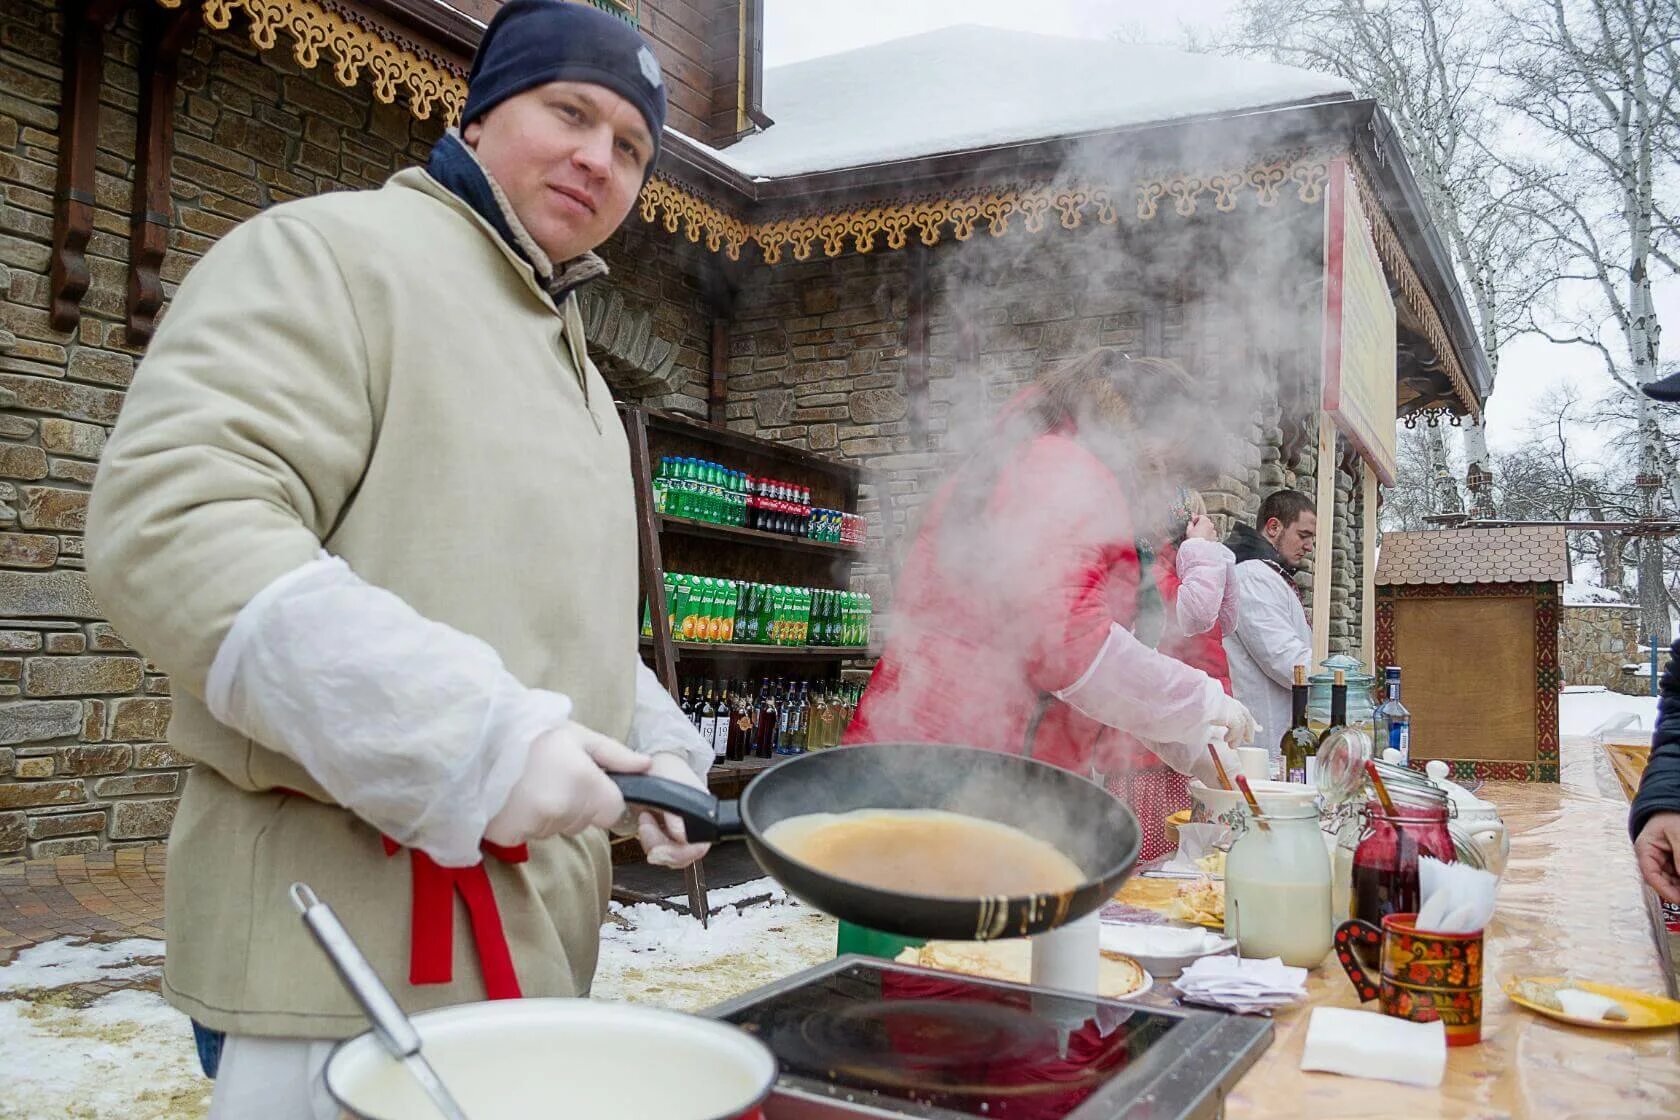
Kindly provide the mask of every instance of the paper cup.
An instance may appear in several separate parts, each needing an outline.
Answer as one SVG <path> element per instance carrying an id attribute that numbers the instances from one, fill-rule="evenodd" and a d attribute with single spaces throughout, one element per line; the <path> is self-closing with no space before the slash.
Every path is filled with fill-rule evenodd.
<path id="1" fill-rule="evenodd" d="M 1251 782 L 1269 780 L 1271 776 L 1269 751 L 1262 747 L 1238 747 L 1237 752 L 1241 771 Z"/>

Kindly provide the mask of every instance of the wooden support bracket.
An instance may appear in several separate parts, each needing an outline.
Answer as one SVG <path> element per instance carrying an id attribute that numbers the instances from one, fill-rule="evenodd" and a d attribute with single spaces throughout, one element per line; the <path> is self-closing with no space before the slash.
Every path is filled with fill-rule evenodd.
<path id="1" fill-rule="evenodd" d="M 132 201 L 127 310 L 127 332 L 130 345 L 141 346 L 150 340 L 164 296 L 160 276 L 170 228 L 170 191 L 174 106 L 180 54 L 200 26 L 201 9 L 189 4 L 175 11 L 148 5 L 142 23 L 141 88 Z"/>
<path id="2" fill-rule="evenodd" d="M 95 164 L 105 33 L 127 0 L 73 0 L 65 6 L 62 64 L 61 104 L 59 114 L 59 162 L 54 208 L 53 243 L 50 274 L 51 324 L 58 331 L 75 331 L 80 321 L 80 303 L 92 279 L 84 254 L 92 232 L 95 203 Z"/>
<path id="3" fill-rule="evenodd" d="M 906 327 L 907 343 L 907 358 L 905 376 L 908 417 L 913 440 L 925 448 L 928 444 L 929 349 L 928 304 L 928 248 L 918 242 L 908 246 L 908 290 Z"/>
<path id="4" fill-rule="evenodd" d="M 710 363 L 707 410 L 707 421 L 715 427 L 725 427 L 727 419 L 727 383 L 730 346 L 730 321 L 734 311 L 736 289 L 715 258 L 702 263 L 702 289 L 710 317 Z"/>

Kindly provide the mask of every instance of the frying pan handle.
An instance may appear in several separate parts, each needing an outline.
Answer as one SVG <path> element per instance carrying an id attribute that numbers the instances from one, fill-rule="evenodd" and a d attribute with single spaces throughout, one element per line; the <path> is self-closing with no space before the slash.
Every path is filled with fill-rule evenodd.
<path id="1" fill-rule="evenodd" d="M 676 781 L 644 775 L 635 775 L 609 772 L 607 776 L 616 784 L 627 803 L 674 813 L 683 820 L 689 842 L 710 842 L 744 833 L 738 802 L 720 800 L 707 792 Z"/>

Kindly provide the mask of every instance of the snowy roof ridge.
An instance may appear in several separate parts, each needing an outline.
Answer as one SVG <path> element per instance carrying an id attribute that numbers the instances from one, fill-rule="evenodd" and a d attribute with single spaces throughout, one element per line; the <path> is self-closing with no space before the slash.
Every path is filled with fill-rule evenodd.
<path id="1" fill-rule="evenodd" d="M 707 149 L 721 162 L 749 178 L 763 179 L 835 170 L 1184 119 L 1354 96 L 1350 84 L 1339 77 L 1272 63 L 1224 57 L 1216 59 L 1164 47 L 1055 36 L 973 25 L 957 25 L 765 70 L 762 105 L 775 124 L 724 149 Z"/>

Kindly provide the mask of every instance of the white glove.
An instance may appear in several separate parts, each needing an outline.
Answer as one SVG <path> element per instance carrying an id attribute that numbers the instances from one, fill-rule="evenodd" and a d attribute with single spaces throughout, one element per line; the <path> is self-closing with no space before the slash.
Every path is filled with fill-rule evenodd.
<path id="1" fill-rule="evenodd" d="M 611 828 L 625 813 L 625 803 L 616 785 L 606 775 L 606 771 L 633 774 L 648 772 L 652 761 L 614 740 L 570 721 L 539 736 L 531 745 L 523 771 L 502 808 L 489 822 L 484 837 L 497 845 L 512 846 L 556 835 L 574 836 L 590 827 Z"/>
<path id="2" fill-rule="evenodd" d="M 1247 708 L 1241 703 L 1221 690 L 1220 697 L 1208 719 L 1212 726 L 1225 728 L 1227 742 L 1232 748 L 1252 743 L 1258 728 L 1257 722 Z"/>
<path id="3" fill-rule="evenodd" d="M 682 819 L 673 814 L 642 811 L 637 814 L 637 835 L 649 864 L 676 869 L 687 867 L 702 858 L 710 848 L 710 843 L 688 843 Z M 682 783 L 704 791 L 708 789 L 705 780 L 699 777 L 682 755 L 668 752 L 652 756 L 649 775 Z"/>

